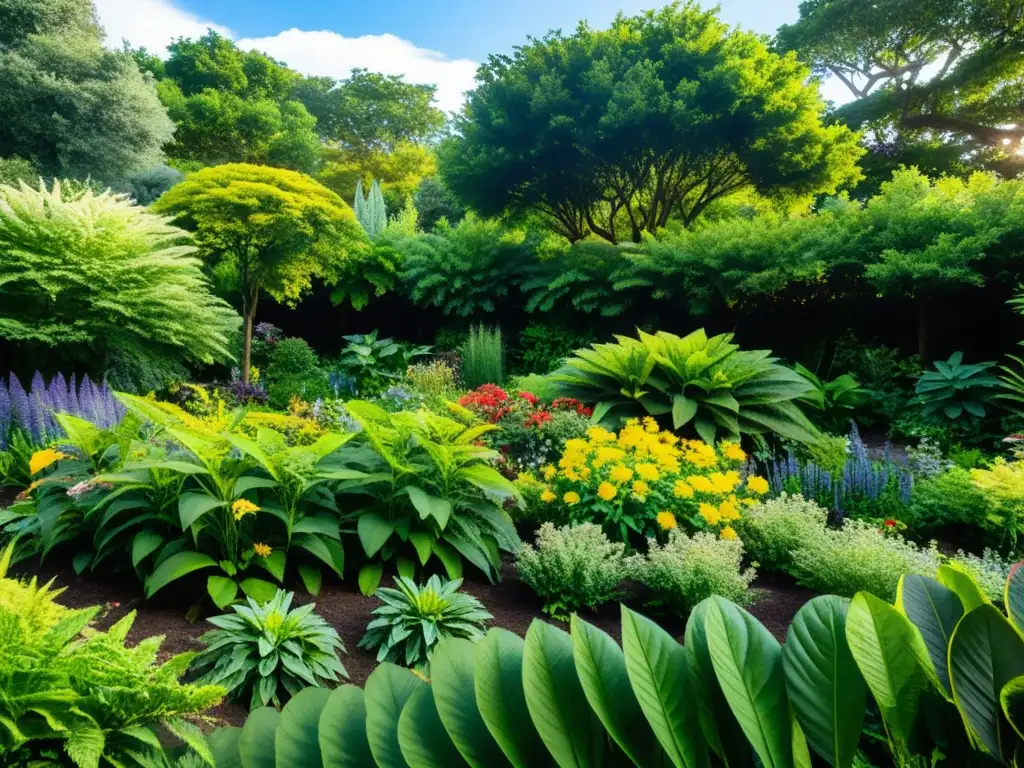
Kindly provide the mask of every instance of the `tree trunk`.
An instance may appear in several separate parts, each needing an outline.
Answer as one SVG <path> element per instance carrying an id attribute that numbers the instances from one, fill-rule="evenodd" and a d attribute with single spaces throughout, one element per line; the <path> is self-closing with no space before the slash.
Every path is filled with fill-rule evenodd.
<path id="1" fill-rule="evenodd" d="M 917 336 L 918 346 L 918 353 L 922 366 L 927 365 L 930 361 L 930 335 L 931 327 L 930 308 L 926 299 L 918 298 L 918 332 Z"/>

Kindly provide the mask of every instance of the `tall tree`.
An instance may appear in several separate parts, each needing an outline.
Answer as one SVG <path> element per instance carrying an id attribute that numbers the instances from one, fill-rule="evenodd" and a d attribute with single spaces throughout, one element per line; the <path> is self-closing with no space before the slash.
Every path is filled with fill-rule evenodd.
<path id="1" fill-rule="evenodd" d="M 153 166 L 162 160 L 161 147 L 170 137 L 174 128 L 157 96 L 150 76 L 142 74 L 131 55 L 105 49 L 92 2 L 79 0 L 1 0 L 0 5 L 0 145 L 0 157 L 20 157 L 31 162 L 43 175 L 94 179 L 106 183 L 118 183 L 131 172 Z"/>
<path id="2" fill-rule="evenodd" d="M 689 226 L 716 200 L 747 187 L 780 198 L 829 192 L 860 177 L 855 162 L 862 152 L 853 133 L 841 125 L 824 125 L 817 87 L 804 84 L 809 72 L 795 57 L 772 54 L 757 35 L 727 28 L 713 12 L 703 11 L 695 3 L 678 4 L 631 18 L 619 15 L 608 30 L 596 31 L 582 23 L 571 37 L 557 32 L 518 48 L 512 56 L 491 56 L 478 72 L 478 84 L 455 128 L 458 135 L 441 146 L 441 173 L 451 190 L 483 215 L 542 211 L 562 234 L 575 242 L 591 231 L 611 241 L 638 240 L 676 218 Z"/>
<path id="3" fill-rule="evenodd" d="M 1024 83 L 1024 4 L 1019 0 L 809 0 L 801 2 L 799 22 L 779 28 L 776 44 L 783 50 L 796 51 L 818 74 L 835 76 L 856 99 L 836 112 L 852 126 L 871 128 L 877 150 L 890 155 L 911 145 L 911 161 L 924 156 L 926 165 L 948 164 L 951 171 L 965 157 L 976 167 L 981 163 L 1012 177 L 1024 167 L 1024 109 L 1020 96 Z M 890 163 L 890 169 L 902 160 L 898 155 Z"/>
<path id="4" fill-rule="evenodd" d="M 311 286 L 314 276 L 332 282 L 368 251 L 367 241 L 350 207 L 341 198 L 308 176 L 288 170 L 243 164 L 232 164 L 208 168 L 192 174 L 165 194 L 153 205 L 155 210 L 173 215 L 181 225 L 194 232 L 198 246 L 212 269 L 229 269 L 237 277 L 244 321 L 243 380 L 249 382 L 252 332 L 259 296 L 264 293 L 278 301 L 294 305 Z"/>
<path id="5" fill-rule="evenodd" d="M 380 182 L 385 201 L 390 209 L 397 210 L 403 207 L 409 197 L 414 194 L 422 180 L 437 173 L 436 155 L 429 147 L 411 142 L 401 142 L 389 152 L 378 150 L 366 152 L 357 152 L 347 149 L 329 148 L 324 151 L 324 163 L 316 178 L 347 200 L 357 180 L 368 186 L 375 179 Z"/>

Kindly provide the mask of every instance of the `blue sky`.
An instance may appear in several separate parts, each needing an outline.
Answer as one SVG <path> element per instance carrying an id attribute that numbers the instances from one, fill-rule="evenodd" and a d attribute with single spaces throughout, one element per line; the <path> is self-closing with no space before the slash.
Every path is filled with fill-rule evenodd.
<path id="1" fill-rule="evenodd" d="M 620 9 L 631 15 L 658 4 L 649 0 L 357 0 L 94 0 L 110 46 L 119 46 L 122 39 L 159 53 L 177 36 L 196 37 L 213 27 L 243 47 L 264 51 L 303 73 L 345 78 L 354 66 L 405 77 L 412 82 L 437 84 L 437 103 L 444 110 L 459 109 L 466 91 L 472 89 L 477 65 L 491 53 L 507 53 L 530 36 L 541 36 L 551 29 L 571 31 L 582 18 L 596 27 L 605 27 Z M 721 16 L 726 22 L 769 35 L 781 24 L 797 20 L 798 0 L 721 0 Z M 827 98 L 843 99 L 843 91 L 830 82 L 823 90 Z"/>

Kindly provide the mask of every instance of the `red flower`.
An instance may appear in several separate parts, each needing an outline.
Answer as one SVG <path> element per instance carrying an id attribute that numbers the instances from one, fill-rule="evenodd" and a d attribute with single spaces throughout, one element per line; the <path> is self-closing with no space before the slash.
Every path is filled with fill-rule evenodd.
<path id="1" fill-rule="evenodd" d="M 886 519 L 883 524 L 886 528 L 887 527 L 891 528 L 896 526 L 897 525 L 897 521 L 893 519 Z"/>
<path id="2" fill-rule="evenodd" d="M 586 406 L 576 398 L 562 397 L 554 400 L 551 405 L 551 410 L 575 410 L 578 414 L 589 418 L 593 414 L 593 409 Z"/>
<path id="3" fill-rule="evenodd" d="M 537 411 L 529 416 L 524 422 L 524 426 L 529 427 L 535 427 L 540 428 L 543 424 L 551 421 L 551 414 L 547 411 Z"/>
<path id="4" fill-rule="evenodd" d="M 534 394 L 526 391 L 522 391 L 518 393 L 520 398 L 526 401 L 531 405 L 535 405 L 539 402 L 539 398 Z"/>

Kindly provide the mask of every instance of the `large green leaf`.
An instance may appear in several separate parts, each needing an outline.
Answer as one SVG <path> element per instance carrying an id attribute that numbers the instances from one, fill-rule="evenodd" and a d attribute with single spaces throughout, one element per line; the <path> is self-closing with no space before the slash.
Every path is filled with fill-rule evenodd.
<path id="1" fill-rule="evenodd" d="M 708 756 L 702 739 L 696 704 L 682 646 L 653 622 L 621 605 L 623 652 L 619 650 L 610 637 L 593 629 L 577 641 L 575 627 L 589 626 L 574 619 L 574 640 L 577 646 L 577 662 L 585 689 L 598 687 L 596 692 L 588 691 L 588 699 L 609 732 L 626 754 L 639 765 L 658 765 L 667 760 L 678 768 L 695 768 L 708 764 Z M 650 742 L 649 735 L 652 730 L 660 749 Z"/>
<path id="2" fill-rule="evenodd" d="M 373 557 L 383 546 L 395 530 L 394 523 L 374 513 L 365 513 L 360 515 L 357 524 L 357 531 L 367 557 Z"/>
<path id="3" fill-rule="evenodd" d="M 180 552 L 163 561 L 154 571 L 145 584 L 147 599 L 168 584 L 194 571 L 209 567 L 217 567 L 217 562 L 207 555 L 195 552 Z"/>
<path id="4" fill-rule="evenodd" d="M 133 540 L 131 553 L 132 563 L 133 567 L 137 567 L 144 559 L 161 546 L 164 540 L 160 534 L 154 531 L 144 530 L 136 534 Z"/>
<path id="5" fill-rule="evenodd" d="M 363 689 L 353 685 L 343 685 L 332 692 L 322 711 L 318 729 L 320 750 L 324 766 L 332 768 L 361 768 L 374 764 L 367 739 L 366 712 Z"/>
<path id="6" fill-rule="evenodd" d="M 222 610 L 232 603 L 237 595 L 238 587 L 236 583 L 232 579 L 222 576 L 212 575 L 207 578 L 207 591 L 213 601 L 218 608 Z"/>
<path id="7" fill-rule="evenodd" d="M 957 594 L 962 604 L 964 613 L 968 613 L 981 606 L 989 603 L 989 601 L 976 582 L 970 575 L 955 563 L 941 565 L 937 572 L 938 581 Z"/>
<path id="8" fill-rule="evenodd" d="M 673 398 L 672 412 L 673 422 L 673 429 L 678 430 L 691 421 L 696 414 L 698 409 L 698 401 L 680 394 L 676 394 Z"/>
<path id="9" fill-rule="evenodd" d="M 243 768 L 275 768 L 275 738 L 280 716 L 278 711 L 269 707 L 264 707 L 250 713 L 239 737 L 238 744 L 239 755 Z"/>
<path id="10" fill-rule="evenodd" d="M 278 586 L 266 580 L 255 578 L 245 578 L 239 585 L 243 592 L 259 604 L 263 604 L 272 600 L 278 591 Z"/>
<path id="11" fill-rule="evenodd" d="M 835 768 L 849 768 L 856 753 L 865 713 L 867 688 L 850 652 L 845 633 L 846 617 L 849 600 L 834 596 L 819 596 L 811 600 L 799 610 L 790 626 L 782 653 L 787 692 L 796 718 L 809 746 Z"/>
<path id="12" fill-rule="evenodd" d="M 928 656 L 920 661 L 927 674 L 947 699 L 951 701 L 952 697 L 948 667 L 948 646 L 954 630 L 964 613 L 963 605 L 955 592 L 936 581 L 916 574 L 906 574 L 900 578 L 897 594 L 896 606 L 921 633 Z"/>
<path id="13" fill-rule="evenodd" d="M 214 759 L 215 768 L 242 768 L 243 764 L 239 752 L 239 743 L 242 729 L 235 727 L 219 727 L 208 735 L 207 742 Z"/>
<path id="14" fill-rule="evenodd" d="M 436 708 L 435 692 L 432 686 L 424 686 L 413 693 L 404 707 L 399 718 L 398 727 L 398 740 L 403 755 L 410 768 L 459 768 L 467 765 L 443 725 Z"/>
<path id="15" fill-rule="evenodd" d="M 768 630 L 746 611 L 722 598 L 713 597 L 707 611 L 707 638 L 713 666 L 725 696 L 741 727 L 766 768 L 788 768 L 793 761 L 791 724 L 782 663 L 781 647 Z"/>
<path id="16" fill-rule="evenodd" d="M 331 694 L 327 689 L 316 687 L 309 687 L 302 690 L 290 699 L 281 712 L 277 727 L 275 745 L 277 766 L 313 766 L 320 765 L 322 760 L 319 743 L 319 724 L 322 712 Z"/>
<path id="17" fill-rule="evenodd" d="M 383 565 L 380 563 L 368 563 L 361 566 L 357 577 L 360 590 L 363 595 L 369 597 L 378 589 L 383 575 Z"/>
<path id="18" fill-rule="evenodd" d="M 364 695 L 367 740 L 374 759 L 380 768 L 406 768 L 407 764 L 402 755 L 398 739 L 398 725 L 401 712 L 411 696 L 426 685 L 424 681 L 408 670 L 389 663 L 382 663 L 367 679 Z"/>
<path id="19" fill-rule="evenodd" d="M 1005 685 L 1000 693 L 1000 699 L 1003 712 L 1007 720 L 1021 739 L 1024 739 L 1024 675 L 1014 678 Z"/>
<path id="20" fill-rule="evenodd" d="M 528 709 L 533 723 L 552 756 L 561 768 L 588 768 L 602 765 L 604 756 L 604 733 L 599 720 L 585 703 L 585 695 L 575 670 L 572 641 L 568 634 L 540 620 L 534 620 L 527 634 L 523 658 L 523 686 Z"/>
<path id="21" fill-rule="evenodd" d="M 868 593 L 860 592 L 852 600 L 848 610 L 846 626 L 847 641 L 854 658 L 877 704 L 889 731 L 899 750 L 905 749 L 918 714 L 921 694 L 929 687 L 927 677 L 917 660 L 927 653 L 920 635 L 906 617 L 891 605 Z"/>
<path id="22" fill-rule="evenodd" d="M 511 765 L 492 736 L 478 709 L 475 696 L 466 695 L 470 691 L 475 691 L 474 668 L 474 644 L 467 639 L 444 638 L 436 646 L 430 658 L 430 674 L 435 706 L 444 726 L 459 752 L 468 764 L 476 768 L 488 768 Z"/>
<path id="23" fill-rule="evenodd" d="M 344 551 L 340 543 L 332 538 L 321 535 L 309 534 L 296 534 L 292 539 L 292 546 L 303 549 L 311 554 L 333 570 L 340 578 L 343 574 L 344 568 Z"/>
<path id="24" fill-rule="evenodd" d="M 453 511 L 451 503 L 445 499 L 428 493 L 418 486 L 407 486 L 406 491 L 412 504 L 419 514 L 421 521 L 432 517 L 442 530 L 446 527 Z M 373 555 L 372 551 L 366 554 Z"/>
<path id="25" fill-rule="evenodd" d="M 1020 633 L 1024 633 L 1024 567 L 1024 563 L 1016 563 L 1011 569 L 1004 591 L 1004 602 L 1007 613 L 1011 621 Z"/>
<path id="26" fill-rule="evenodd" d="M 517 635 L 502 628 L 494 628 L 475 646 L 474 683 L 476 703 L 481 717 L 495 741 L 499 744 L 506 758 L 517 768 L 531 768 L 552 765 L 552 761 L 532 723 L 523 689 L 523 663 L 524 641 Z"/>
<path id="27" fill-rule="evenodd" d="M 1008 761 L 1012 756 L 1015 739 L 1007 721 L 1003 718 L 1000 698 L 1003 688 L 1015 678 L 1024 675 L 1024 639 L 994 605 L 984 605 L 966 614 L 954 630 L 949 649 L 949 668 L 954 700 L 971 732 L 990 753 Z"/>
<path id="28" fill-rule="evenodd" d="M 213 510 L 225 507 L 227 503 L 207 494 L 201 493 L 184 493 L 179 498 L 179 516 L 182 530 L 186 530 L 201 517 Z"/>

